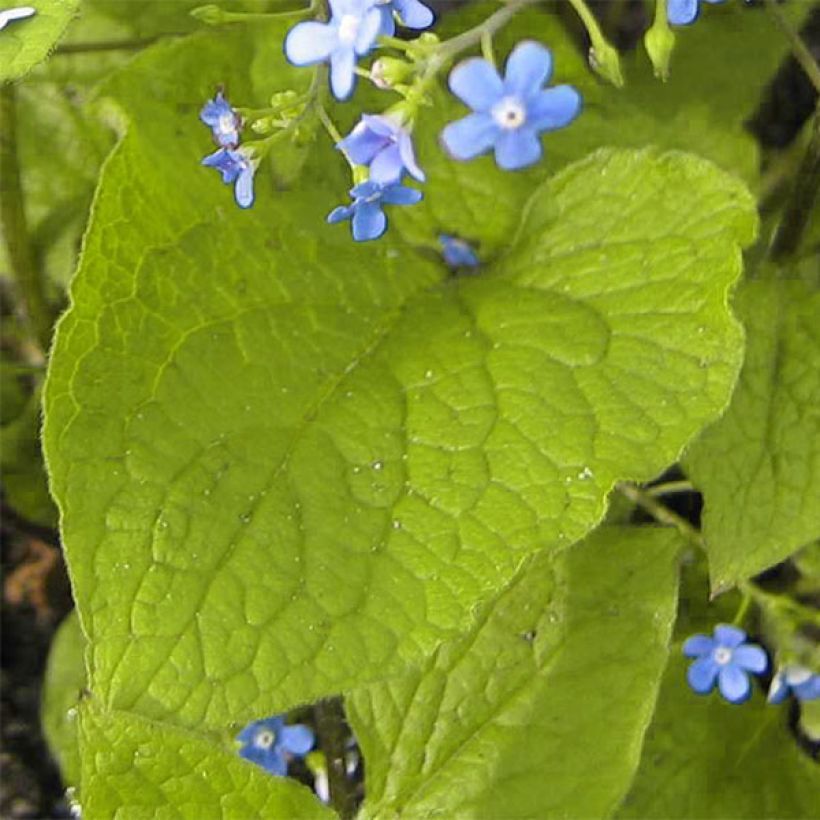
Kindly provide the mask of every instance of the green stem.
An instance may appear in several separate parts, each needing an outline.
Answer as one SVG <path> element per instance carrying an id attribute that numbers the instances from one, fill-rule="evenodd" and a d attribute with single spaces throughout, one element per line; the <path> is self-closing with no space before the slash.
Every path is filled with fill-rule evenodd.
<path id="1" fill-rule="evenodd" d="M 43 351 L 47 351 L 50 341 L 53 318 L 46 296 L 43 278 L 35 263 L 29 235 L 21 183 L 17 145 L 16 94 L 15 86 L 9 82 L 0 89 L 0 181 L 0 224 L 5 241 L 10 264 L 32 332 Z"/>
<path id="2" fill-rule="evenodd" d="M 655 497 L 669 494 L 693 492 L 696 490 L 691 482 L 686 480 L 680 480 L 667 482 L 646 488 L 645 492 L 649 495 Z"/>
<path id="3" fill-rule="evenodd" d="M 793 255 L 799 248 L 803 234 L 811 216 L 820 188 L 820 104 L 815 113 L 810 140 L 796 174 L 792 190 L 781 220 L 775 233 L 769 251 L 769 257 L 774 261 L 780 261 Z"/>
<path id="4" fill-rule="evenodd" d="M 815 609 L 804 606 L 790 597 L 767 592 L 751 582 L 746 582 L 740 585 L 742 592 L 764 608 L 789 611 L 798 619 L 820 627 L 820 613 Z"/>
<path id="5" fill-rule="evenodd" d="M 674 527 L 678 530 L 683 537 L 701 549 L 705 548 L 704 541 L 699 531 L 693 527 L 690 523 L 656 500 L 651 494 L 634 484 L 620 481 L 615 487 L 625 496 L 647 512 L 659 523 Z"/>
<path id="6" fill-rule="evenodd" d="M 314 708 L 319 743 L 327 762 L 329 792 L 331 804 L 343 820 L 347 820 L 355 815 L 355 799 L 354 786 L 346 773 L 345 718 L 342 703 L 340 697 L 318 702 Z"/>
<path id="7" fill-rule="evenodd" d="M 799 34 L 794 28 L 780 7 L 778 0 L 765 0 L 766 6 L 778 26 L 790 42 L 793 54 L 814 86 L 818 93 L 820 93 L 820 66 Z"/>
<path id="8" fill-rule="evenodd" d="M 741 602 L 734 619 L 732 623 L 736 626 L 741 626 L 752 601 L 752 597 L 750 593 L 744 589 Z"/>

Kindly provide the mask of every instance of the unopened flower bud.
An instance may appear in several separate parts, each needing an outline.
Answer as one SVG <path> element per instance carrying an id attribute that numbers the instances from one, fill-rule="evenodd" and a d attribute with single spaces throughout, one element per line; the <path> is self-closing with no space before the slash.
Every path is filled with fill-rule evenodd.
<path id="1" fill-rule="evenodd" d="M 395 58 L 387 57 L 383 57 L 376 60 L 371 67 L 370 72 L 370 79 L 378 88 L 386 90 L 393 88 L 397 85 L 401 84 L 413 73 L 413 66 L 405 61 Z"/>

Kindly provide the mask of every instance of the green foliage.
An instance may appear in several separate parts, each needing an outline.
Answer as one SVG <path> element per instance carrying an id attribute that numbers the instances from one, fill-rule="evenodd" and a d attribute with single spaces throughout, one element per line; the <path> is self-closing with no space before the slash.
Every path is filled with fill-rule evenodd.
<path id="1" fill-rule="evenodd" d="M 110 779 L 133 744 L 181 744 L 189 731 L 208 733 L 398 671 L 471 625 L 475 606 L 500 593 L 530 555 L 546 548 L 545 559 L 588 533 L 604 514 L 606 495 L 617 478 L 649 479 L 677 456 L 685 442 L 725 406 L 740 363 L 740 333 L 726 306 L 726 292 L 740 272 L 739 248 L 754 236 L 754 207 L 743 186 L 703 161 L 687 155 L 629 151 L 600 152 L 531 191 L 516 240 L 477 277 L 454 279 L 438 260 L 393 238 L 355 246 L 342 226 L 322 226 L 321 217 L 347 188 L 337 156 L 310 158 L 295 190 L 274 192 L 264 169 L 259 172 L 259 200 L 252 212 L 238 212 L 215 174 L 197 164 L 209 141 L 195 114 L 219 77 L 247 99 L 248 59 L 256 44 L 281 37 L 281 28 L 213 32 L 154 48 L 136 59 L 102 90 L 118 106 L 125 135 L 103 172 L 68 315 L 61 322 L 49 372 L 45 441 L 77 602 L 89 633 L 92 703 L 84 724 L 84 804 L 110 806 Z M 283 87 L 306 79 L 280 60 L 265 82 Z M 186 779 L 191 756 L 175 754 L 163 770 Z M 646 706 L 631 719 L 633 763 Z M 120 799 L 131 800 L 142 775 L 128 774 Z M 476 232 L 495 219 L 490 207 L 473 215 Z M 115 739 L 110 763 L 98 750 Z"/>
<path id="2" fill-rule="evenodd" d="M 655 718 L 647 734 L 642 761 L 634 784 L 617 815 L 621 818 L 719 818 L 725 820 L 768 817 L 787 818 L 808 818 L 816 815 L 817 795 L 820 790 L 820 770 L 798 747 L 788 728 L 788 706 L 775 707 L 767 704 L 761 691 L 755 692 L 751 701 L 741 706 L 733 706 L 720 699 L 716 693 L 704 698 L 693 693 L 685 683 L 686 660 L 681 656 L 679 646 L 674 646 L 662 689 Z"/>
<path id="3" fill-rule="evenodd" d="M 76 787 L 80 781 L 80 759 L 77 716 L 79 703 L 87 680 L 84 658 L 85 641 L 76 612 L 72 612 L 63 621 L 56 633 L 50 650 L 44 683 L 41 711 L 42 725 L 51 750 L 58 761 L 64 784 Z"/>
<path id="4" fill-rule="evenodd" d="M 436 813 L 456 817 L 605 817 L 621 800 L 637 767 L 644 730 L 649 722 L 665 664 L 676 604 L 678 536 L 673 531 L 648 528 L 606 527 L 557 557 L 542 552 L 521 571 L 511 586 L 483 608 L 471 630 L 458 640 L 444 645 L 418 668 L 400 677 L 357 691 L 346 702 L 367 762 L 365 817 L 426 817 Z"/>
<path id="5" fill-rule="evenodd" d="M 258 767 L 239 758 L 229 740 L 186 731 L 143 719 L 130 713 L 102 711 L 92 702 L 85 701 L 80 712 L 80 729 L 83 747 L 95 752 L 83 756 L 81 801 L 83 814 L 94 818 L 141 817 L 219 818 L 242 820 L 253 817 L 330 819 L 337 816 L 322 805 L 306 787 L 291 779 L 271 776 Z"/>
<path id="6" fill-rule="evenodd" d="M 817 364 L 820 359 L 820 294 L 805 281 L 769 278 L 746 282 L 736 295 L 736 308 L 747 330 L 746 360 L 727 414 L 700 436 L 687 452 L 686 465 L 693 480 L 705 495 L 704 535 L 708 546 L 713 589 L 723 589 L 756 574 L 788 556 L 820 532 L 820 375 Z"/>
<path id="7" fill-rule="evenodd" d="M 46 58 L 62 35 L 78 8 L 79 0 L 27 0 L 16 5 L 27 5 L 36 9 L 36 14 L 30 18 L 10 23 L 4 28 L 0 37 L 0 82 L 17 79 L 25 74 L 40 61 Z"/>

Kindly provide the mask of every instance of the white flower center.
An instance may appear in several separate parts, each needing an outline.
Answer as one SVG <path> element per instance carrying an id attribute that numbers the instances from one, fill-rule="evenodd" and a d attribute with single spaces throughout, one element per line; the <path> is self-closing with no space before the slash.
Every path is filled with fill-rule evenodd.
<path id="1" fill-rule="evenodd" d="M 233 114 L 224 114 L 219 117 L 218 126 L 220 133 L 227 135 L 235 130 L 235 118 Z"/>
<path id="2" fill-rule="evenodd" d="M 512 96 L 501 99 L 492 109 L 492 115 L 497 124 L 503 128 L 511 130 L 521 127 L 526 122 L 526 109 L 518 98 Z"/>
<path id="3" fill-rule="evenodd" d="M 258 748 L 267 750 L 271 748 L 274 744 L 276 737 L 275 733 L 268 729 L 262 729 L 255 735 L 254 744 Z"/>
<path id="4" fill-rule="evenodd" d="M 716 663 L 720 665 L 725 665 L 729 663 L 732 657 L 732 650 L 725 647 L 717 647 L 714 652 L 713 658 Z"/>
<path id="5" fill-rule="evenodd" d="M 341 44 L 350 46 L 354 44 L 357 37 L 361 21 L 359 17 L 350 14 L 342 15 L 338 28 L 338 37 Z"/>

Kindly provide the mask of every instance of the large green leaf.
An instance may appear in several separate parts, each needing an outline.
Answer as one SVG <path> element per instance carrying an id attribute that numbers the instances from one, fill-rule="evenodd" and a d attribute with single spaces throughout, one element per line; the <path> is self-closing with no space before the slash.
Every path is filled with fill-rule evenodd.
<path id="1" fill-rule="evenodd" d="M 685 459 L 687 470 L 705 498 L 704 533 L 708 547 L 712 588 L 723 589 L 756 574 L 781 560 L 820 534 L 820 323 L 820 291 L 803 280 L 767 279 L 746 282 L 736 295 L 736 307 L 745 324 L 748 338 L 746 358 L 738 385 L 727 413 L 692 444 Z"/>
<path id="2" fill-rule="evenodd" d="M 83 815 L 95 818 L 131 817 L 228 818 L 313 818 L 329 820 L 336 815 L 321 804 L 308 788 L 289 778 L 271 776 L 262 769 L 241 759 L 231 748 L 217 739 L 144 720 L 132 714 L 100 711 L 92 703 L 84 702 L 80 711 L 80 729 L 83 746 L 95 752 L 83 756 L 81 803 Z"/>
<path id="3" fill-rule="evenodd" d="M 79 0 L 27 0 L 16 5 L 30 6 L 36 9 L 35 15 L 29 18 L 8 23 L 0 34 L 0 82 L 15 79 L 25 74 L 35 65 L 47 57 L 49 53 L 61 36 L 78 8 Z M 5 3 L 3 9 L 9 6 Z"/>
<path id="4" fill-rule="evenodd" d="M 740 333 L 726 306 L 727 289 L 740 272 L 740 249 L 754 234 L 754 206 L 742 186 L 707 163 L 679 154 L 604 152 L 567 170 L 532 196 L 518 243 L 482 276 L 453 279 L 438 260 L 388 238 L 366 246 L 351 243 L 345 226 L 325 226 L 322 218 L 347 185 L 338 155 L 328 150 L 310 164 L 298 190 L 274 193 L 261 172 L 257 207 L 240 213 L 215 174 L 197 166 L 209 140 L 195 113 L 219 77 L 240 94 L 254 36 L 282 36 L 260 28 L 260 34 L 220 32 L 157 48 L 135 60 L 109 88 L 129 119 L 127 134 L 105 167 L 69 312 L 60 325 L 49 376 L 45 441 L 77 599 L 91 640 L 91 687 L 103 704 L 156 719 L 218 728 L 351 686 L 418 659 L 469 624 L 474 606 L 506 585 L 529 554 L 573 543 L 601 520 L 607 492 L 617 478 L 648 478 L 677 457 L 684 443 L 724 407 L 740 364 Z M 296 74 L 279 63 L 281 85 Z"/>
<path id="5" fill-rule="evenodd" d="M 788 729 L 788 707 L 767 705 L 762 692 L 756 691 L 751 701 L 741 706 L 727 704 L 715 692 L 706 698 L 694 694 L 686 684 L 686 664 L 691 662 L 681 657 L 679 647 L 675 646 L 659 699 L 657 713 L 648 731 L 640 767 L 635 781 L 617 816 L 621 818 L 713 818 L 723 820 L 739 818 L 809 818 L 817 815 L 817 796 L 820 791 L 820 768 L 801 751 Z"/>
<path id="6" fill-rule="evenodd" d="M 421 666 L 399 678 L 356 691 L 347 701 L 348 711 L 365 756 L 367 777 L 364 817 L 427 817 L 437 814 L 453 817 L 605 817 L 622 799 L 637 768 L 643 735 L 651 716 L 667 657 L 667 647 L 675 614 L 677 582 L 676 554 L 681 542 L 674 531 L 647 528 L 605 527 L 557 558 L 543 553 L 522 571 L 510 587 L 482 610 L 469 634 L 441 648 Z"/>

